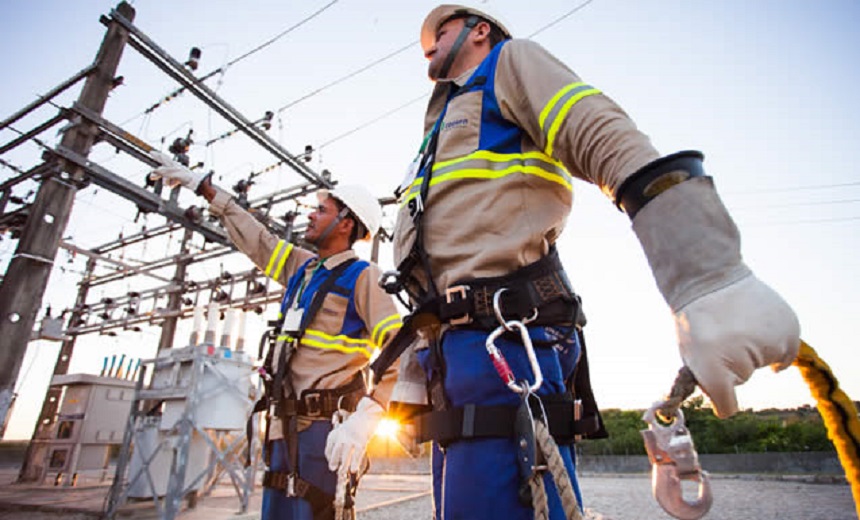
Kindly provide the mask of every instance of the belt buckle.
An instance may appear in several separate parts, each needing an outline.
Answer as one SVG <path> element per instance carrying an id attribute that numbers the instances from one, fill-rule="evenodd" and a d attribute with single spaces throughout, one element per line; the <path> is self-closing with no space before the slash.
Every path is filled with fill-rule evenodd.
<path id="1" fill-rule="evenodd" d="M 459 296 L 458 299 L 463 300 L 467 300 L 467 290 L 470 288 L 466 285 L 449 286 L 445 291 L 446 303 L 452 303 L 455 301 L 455 297 Z M 449 319 L 449 323 L 453 326 L 466 325 L 472 322 L 472 318 L 468 312 L 461 317 Z"/>
<path id="2" fill-rule="evenodd" d="M 321 399 L 319 394 L 312 394 L 304 396 L 303 400 L 305 401 L 306 413 L 308 417 L 315 417 L 320 416 L 322 412 Z"/>

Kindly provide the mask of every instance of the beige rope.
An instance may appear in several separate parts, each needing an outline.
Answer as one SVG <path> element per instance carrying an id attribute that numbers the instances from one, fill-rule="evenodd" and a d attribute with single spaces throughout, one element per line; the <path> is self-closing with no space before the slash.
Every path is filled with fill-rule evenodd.
<path id="1" fill-rule="evenodd" d="M 546 461 L 549 470 L 561 499 L 563 509 L 568 520 L 582 520 L 582 517 L 571 480 L 558 447 L 551 435 L 547 426 L 542 421 L 534 421 L 538 449 Z M 548 518 L 548 503 L 545 490 L 540 472 L 536 472 L 529 483 L 532 491 L 533 507 L 535 511 L 535 520 L 543 520 Z"/>
<path id="2" fill-rule="evenodd" d="M 657 411 L 660 419 L 667 423 L 671 423 L 681 405 L 695 390 L 697 385 L 697 381 L 689 368 L 685 365 L 679 371 L 673 384 L 669 395 Z"/>

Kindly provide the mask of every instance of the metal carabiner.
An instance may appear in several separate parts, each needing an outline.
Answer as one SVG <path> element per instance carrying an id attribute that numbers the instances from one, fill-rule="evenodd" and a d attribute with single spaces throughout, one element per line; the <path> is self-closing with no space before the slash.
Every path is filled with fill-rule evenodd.
<path id="1" fill-rule="evenodd" d="M 526 391 L 533 393 L 542 385 L 543 379 L 542 372 L 537 360 L 535 351 L 527 328 L 521 321 L 511 320 L 500 325 L 487 337 L 485 347 L 497 372 L 509 388 L 516 393 L 521 394 Z M 512 331 L 517 328 L 520 333 L 521 340 L 525 349 L 535 380 L 533 384 L 529 385 L 525 382 L 521 385 L 517 383 L 513 372 L 499 349 L 494 344 L 495 340 L 507 331 Z"/>
<path id="2" fill-rule="evenodd" d="M 699 520 L 709 511 L 713 500 L 708 473 L 701 469 L 690 432 L 685 426 L 683 412 L 678 408 L 672 423 L 664 427 L 657 421 L 656 412 L 664 403 L 658 402 L 643 414 L 643 419 L 649 426 L 647 430 L 641 430 L 649 460 L 652 465 L 652 493 L 656 500 L 667 513 L 680 520 Z M 694 500 L 687 500 L 684 496 L 681 484 L 684 480 L 698 482 L 698 494 Z"/>
<path id="3" fill-rule="evenodd" d="M 504 317 L 504 316 L 501 310 L 501 303 L 500 299 L 502 294 L 509 289 L 502 287 L 495 292 L 493 296 L 493 310 L 498 322 L 508 331 L 512 331 Z M 538 318 L 538 309 L 534 308 L 531 316 L 521 320 L 521 324 L 527 324 Z"/>

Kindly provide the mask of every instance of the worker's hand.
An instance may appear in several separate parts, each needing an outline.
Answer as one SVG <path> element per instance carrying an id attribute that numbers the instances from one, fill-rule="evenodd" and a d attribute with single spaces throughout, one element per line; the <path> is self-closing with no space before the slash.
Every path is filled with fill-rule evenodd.
<path id="1" fill-rule="evenodd" d="M 178 185 L 182 185 L 196 193 L 200 185 L 201 181 L 205 178 L 207 174 L 191 170 L 185 166 L 174 160 L 168 155 L 162 152 L 153 149 L 148 155 L 162 165 L 149 174 L 151 179 L 155 180 L 162 178 L 167 186 L 172 188 Z"/>
<path id="2" fill-rule="evenodd" d="M 335 426 L 328 436 L 325 449 L 325 455 L 328 461 L 330 470 L 336 471 L 340 468 L 349 468 L 350 472 L 356 473 L 360 471 L 368 442 L 374 433 L 378 424 L 385 412 L 379 404 L 369 397 L 364 397 L 359 402 L 354 413 L 341 423 Z"/>
<path id="3" fill-rule="evenodd" d="M 767 366 L 780 370 L 790 365 L 797 355 L 800 346 L 798 321 L 794 312 L 778 294 L 757 278 L 741 259 L 739 232 L 717 194 L 709 177 L 698 177 L 680 183 L 662 192 L 639 211 L 633 220 L 633 228 L 642 244 L 660 290 L 673 313 L 682 358 L 712 402 L 716 414 L 723 419 L 739 411 L 734 387 L 745 383 L 756 369 Z"/>
<path id="4" fill-rule="evenodd" d="M 796 315 L 786 302 L 768 286 L 751 274 L 728 286 L 698 298 L 675 313 L 675 322 L 682 358 L 712 402 L 717 415 L 725 419 L 739 410 L 734 388 L 748 380 L 756 368 L 770 366 L 775 372 L 788 367 L 797 356 L 799 345 L 799 325 Z"/>

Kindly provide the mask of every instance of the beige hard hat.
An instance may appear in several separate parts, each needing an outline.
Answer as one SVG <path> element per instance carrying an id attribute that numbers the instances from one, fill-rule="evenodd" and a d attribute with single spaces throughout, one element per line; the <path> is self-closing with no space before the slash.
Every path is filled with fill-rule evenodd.
<path id="1" fill-rule="evenodd" d="M 378 200 L 367 189 L 360 185 L 339 185 L 332 189 L 322 189 L 317 191 L 318 200 L 322 201 L 330 196 L 340 201 L 363 224 L 367 231 L 364 237 L 359 238 L 363 240 L 370 240 L 380 227 L 382 219 L 382 210 Z"/>
<path id="2" fill-rule="evenodd" d="M 474 15 L 487 21 L 497 26 L 504 34 L 508 38 L 512 38 L 509 30 L 497 18 L 493 17 L 478 9 L 463 5 L 449 4 L 443 4 L 433 9 L 426 17 L 422 25 L 420 39 L 422 48 L 425 52 L 435 44 L 437 31 L 444 23 L 454 17 Z"/>

